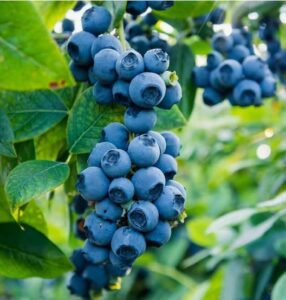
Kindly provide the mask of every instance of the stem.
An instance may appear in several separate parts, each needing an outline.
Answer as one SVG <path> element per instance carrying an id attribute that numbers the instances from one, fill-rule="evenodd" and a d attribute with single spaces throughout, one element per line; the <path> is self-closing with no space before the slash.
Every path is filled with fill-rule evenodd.
<path id="1" fill-rule="evenodd" d="M 121 21 L 119 26 L 118 31 L 119 38 L 123 48 L 123 50 L 126 50 L 127 49 L 127 45 L 125 37 L 124 28 L 123 21 Z"/>
<path id="2" fill-rule="evenodd" d="M 68 156 L 65 162 L 68 163 L 69 163 L 72 157 L 72 154 L 68 154 L 70 155 Z"/>

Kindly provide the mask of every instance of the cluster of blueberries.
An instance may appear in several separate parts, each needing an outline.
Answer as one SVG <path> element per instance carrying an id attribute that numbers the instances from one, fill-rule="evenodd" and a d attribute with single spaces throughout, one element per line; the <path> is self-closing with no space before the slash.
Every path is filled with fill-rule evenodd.
<path id="1" fill-rule="evenodd" d="M 268 52 L 269 56 L 267 62 L 271 71 L 277 75 L 283 84 L 286 84 L 286 80 L 285 76 L 286 70 L 286 50 L 281 48 L 281 44 L 278 38 L 277 39 L 277 34 L 279 30 L 280 23 L 278 18 L 276 19 L 270 16 L 266 16 L 260 20 L 259 32 L 259 36 L 262 40 L 266 42 Z"/>
<path id="2" fill-rule="evenodd" d="M 254 54 L 251 35 L 245 29 L 234 29 L 230 35 L 226 35 L 221 32 L 215 34 L 212 39 L 212 47 L 214 51 L 207 55 L 207 65 L 202 67 L 195 67 L 192 74 L 195 85 L 204 89 L 203 96 L 204 103 L 211 106 L 218 104 L 227 98 L 232 105 L 244 107 L 253 105 L 258 106 L 262 105 L 263 98 L 274 96 L 276 89 L 276 82 L 271 71 L 266 63 Z"/>
<path id="3" fill-rule="evenodd" d="M 173 6 L 174 5 L 174 1 L 167 0 L 159 1 L 161 0 L 149 1 L 144 1 L 132 0 L 128 0 L 127 4 L 126 11 L 134 17 L 136 17 L 146 12 L 148 8 L 149 8 L 160 11 L 165 10 Z"/>
<path id="4" fill-rule="evenodd" d="M 134 261 L 146 251 L 147 247 L 159 247 L 167 243 L 171 235 L 171 227 L 184 211 L 186 192 L 182 185 L 173 179 L 177 172 L 177 165 L 175 157 L 179 156 L 180 142 L 177 136 L 170 132 L 159 133 L 152 130 L 136 136 L 130 140 L 131 132 L 122 123 L 111 123 L 102 130 L 102 141 L 96 144 L 88 159 L 88 167 L 80 173 L 78 177 L 77 188 L 81 196 L 76 197 L 77 212 L 84 212 L 88 204 L 78 204 L 83 199 L 95 208 L 85 219 L 83 228 L 87 238 L 82 249 L 75 250 L 71 258 L 75 266 L 75 271 L 70 280 L 69 288 L 72 293 L 83 297 L 88 297 L 90 290 L 96 291 L 106 288 L 119 277 L 125 276 L 129 272 Z"/>
<path id="5" fill-rule="evenodd" d="M 88 80 L 93 86 L 93 95 L 98 104 L 106 104 L 117 103 L 129 107 L 125 115 L 127 120 L 133 118 L 141 119 L 143 128 L 148 123 L 147 119 L 153 124 L 156 120 L 156 115 L 153 109 L 154 105 L 164 109 L 169 109 L 180 101 L 182 96 L 182 90 L 175 73 L 168 71 L 169 63 L 169 56 L 163 49 L 159 48 L 148 50 L 143 56 L 134 49 L 123 50 L 122 46 L 118 38 L 108 33 L 102 35 L 108 28 L 110 23 L 101 21 L 100 24 L 101 28 L 98 30 L 98 21 L 99 15 L 106 20 L 109 13 L 104 7 L 92 7 L 83 14 L 82 24 L 84 31 L 79 32 L 71 36 L 67 45 L 67 50 L 72 59 L 70 67 L 77 81 L 84 81 Z"/>
<path id="6" fill-rule="evenodd" d="M 93 86 L 93 95 L 98 104 L 106 104 L 117 103 L 127 107 L 124 116 L 124 124 L 116 122 L 111 123 L 102 130 L 102 138 L 94 147 L 88 159 L 88 167 L 79 174 L 76 187 L 80 194 L 74 198 L 73 205 L 74 211 L 81 215 L 77 222 L 76 229 L 78 237 L 85 240 L 84 246 L 74 251 L 71 260 L 76 267 L 68 286 L 72 293 L 88 300 L 91 291 L 98 292 L 103 288 L 108 289 L 119 278 L 130 272 L 133 262 L 150 247 L 159 247 L 167 243 L 171 235 L 171 229 L 183 215 L 186 197 L 186 192 L 183 186 L 173 179 L 177 172 L 176 157 L 180 154 L 180 139 L 172 132 L 160 132 L 153 131 L 157 121 L 157 115 L 154 109 L 155 106 L 168 110 L 182 99 L 182 90 L 175 73 L 168 71 L 169 63 L 169 56 L 162 48 L 148 50 L 143 56 L 134 49 L 124 50 L 118 38 L 110 34 L 105 33 L 110 25 L 110 14 L 105 8 L 94 6 L 84 13 L 82 19 L 83 31 L 75 34 L 68 40 L 67 49 L 72 59 L 71 68 L 77 81 L 89 81 Z M 148 1 L 150 7 L 150 2 L 168 2 L 166 1 Z"/>

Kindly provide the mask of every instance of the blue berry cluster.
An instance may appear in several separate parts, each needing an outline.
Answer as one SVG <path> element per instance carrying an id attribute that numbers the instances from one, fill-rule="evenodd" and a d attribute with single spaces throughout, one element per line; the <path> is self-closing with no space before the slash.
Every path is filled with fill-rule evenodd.
<path id="1" fill-rule="evenodd" d="M 260 20 L 259 33 L 259 37 L 266 43 L 267 47 L 268 54 L 268 58 L 267 62 L 271 71 L 277 75 L 284 85 L 286 82 L 285 74 L 286 72 L 286 50 L 281 48 L 281 44 L 277 36 L 279 29 L 280 24 L 279 20 L 269 16 L 266 16 Z"/>
<path id="2" fill-rule="evenodd" d="M 244 107 L 253 105 L 258 106 L 262 105 L 263 98 L 270 97 L 275 94 L 276 86 L 275 80 L 267 64 L 261 59 L 255 55 L 253 51 L 251 35 L 246 31 L 242 29 L 234 29 L 230 35 L 226 35 L 221 32 L 214 35 L 212 39 L 212 47 L 214 51 L 207 55 L 207 65 L 203 67 L 196 67 L 193 71 L 193 80 L 196 86 L 204 88 L 203 99 L 204 103 L 211 106 L 218 104 L 227 98 L 232 105 Z"/>
<path id="3" fill-rule="evenodd" d="M 88 167 L 79 174 L 77 184 L 80 195 L 75 198 L 73 204 L 74 209 L 77 213 L 84 214 L 88 202 L 94 209 L 85 219 L 83 227 L 87 239 L 82 249 L 73 252 L 72 260 L 76 269 L 69 284 L 69 288 L 72 293 L 86 298 L 90 291 L 98 291 L 102 288 L 106 288 L 119 277 L 125 276 L 129 272 L 134 261 L 145 252 L 148 247 L 159 247 L 167 243 L 171 235 L 171 227 L 178 219 L 183 212 L 186 198 L 186 192 L 182 185 L 173 179 L 177 172 L 177 163 L 175 158 L 180 154 L 180 142 L 177 136 L 171 132 L 164 132 L 160 133 L 148 130 L 156 123 L 147 119 L 139 121 L 136 116 L 142 112 L 134 113 L 136 114 L 125 115 L 125 124 L 133 124 L 128 127 L 120 123 L 111 123 L 102 130 L 102 141 L 96 144 L 88 159 Z"/>
<path id="4" fill-rule="evenodd" d="M 168 71 L 169 63 L 169 56 L 162 48 L 148 50 L 143 56 L 134 49 L 123 50 L 121 43 L 115 36 L 105 33 L 110 23 L 108 11 L 101 7 L 93 7 L 84 14 L 82 19 L 83 31 L 71 36 L 67 48 L 73 60 L 72 67 L 76 81 L 86 81 L 88 76 L 93 85 L 93 95 L 96 102 L 105 105 L 116 103 L 125 106 L 124 124 L 115 122 L 109 124 L 103 129 L 100 142 L 96 144 L 88 158 L 88 167 L 79 174 L 76 186 L 79 193 L 73 200 L 73 210 L 80 215 L 76 223 L 76 235 L 85 241 L 84 246 L 74 252 L 71 259 L 75 266 L 75 271 L 71 278 L 68 286 L 71 292 L 88 300 L 91 291 L 98 292 L 103 288 L 108 289 L 118 278 L 126 275 L 130 271 L 134 261 L 150 247 L 159 247 L 167 243 L 171 235 L 171 229 L 184 214 L 186 191 L 180 183 L 174 180 L 177 170 L 176 157 L 180 154 L 180 139 L 172 132 L 160 132 L 153 131 L 157 121 L 156 106 L 167 110 L 182 99 L 182 90 L 175 73 Z M 84 71 L 84 76 L 79 76 L 79 69 Z M 97 23 L 99 8 L 101 21 Z M 148 1 L 158 3 L 163 1 Z"/>

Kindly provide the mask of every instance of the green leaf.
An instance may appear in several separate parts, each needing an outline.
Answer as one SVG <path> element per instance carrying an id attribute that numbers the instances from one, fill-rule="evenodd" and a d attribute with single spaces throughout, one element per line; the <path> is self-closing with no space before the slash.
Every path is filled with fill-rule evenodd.
<path id="1" fill-rule="evenodd" d="M 155 129 L 160 131 L 164 130 L 168 130 L 176 128 L 180 128 L 186 125 L 186 120 L 185 118 L 178 107 L 179 106 L 174 106 L 169 110 L 165 110 L 157 108 L 156 107 L 157 117 L 157 123 L 155 127 Z"/>
<path id="2" fill-rule="evenodd" d="M 10 222 L 14 221 L 14 219 L 11 213 L 6 197 L 4 189 L 0 182 L 0 217 L 1 215 L 0 221 L 1 223 L 6 222 Z"/>
<path id="3" fill-rule="evenodd" d="M 170 70 L 175 70 L 179 78 L 179 83 L 181 84 L 183 97 L 179 105 L 180 108 L 185 117 L 188 118 L 193 110 L 196 88 L 192 81 L 192 70 L 195 66 L 195 61 L 193 53 L 187 45 L 180 43 L 172 47 L 170 53 Z"/>
<path id="4" fill-rule="evenodd" d="M 212 222 L 212 219 L 211 219 L 207 217 L 201 217 L 192 220 L 187 223 L 187 229 L 189 237 L 193 242 L 206 247 L 210 247 L 215 245 L 217 240 L 215 234 L 213 233 L 207 233 L 207 229 Z"/>
<path id="5" fill-rule="evenodd" d="M 28 161 L 23 163 L 19 165 L 11 171 L 7 179 L 6 183 L 5 188 L 8 198 L 9 203 L 13 209 L 21 206 L 31 200 L 31 199 L 51 190 L 62 184 L 69 176 L 69 168 L 67 164 L 59 162 L 39 160 L 37 161 Z"/>
<path id="6" fill-rule="evenodd" d="M 27 204 L 23 210 L 20 210 L 18 221 L 21 224 L 27 224 L 29 225 L 40 232 L 46 235 L 47 235 L 48 231 L 47 224 L 43 213 L 41 209 L 36 203 L 35 201 L 32 201 Z"/>
<path id="7" fill-rule="evenodd" d="M 63 19 L 67 11 L 75 6 L 76 2 L 77 1 L 34 1 L 33 4 L 35 5 L 43 19 L 46 25 L 50 30 L 54 28 L 55 24 Z"/>
<path id="8" fill-rule="evenodd" d="M 267 231 L 271 229 L 274 224 L 284 215 L 286 214 L 286 210 L 285 209 L 281 211 L 272 216 L 265 221 L 261 223 L 260 224 L 250 228 L 247 228 L 236 238 L 231 246 L 231 250 L 234 250 L 247 245 L 257 240 L 263 236 Z"/>
<path id="9" fill-rule="evenodd" d="M 279 208 L 281 206 L 285 205 L 286 201 L 286 192 L 284 192 L 282 193 L 273 199 L 262 202 L 258 204 L 258 208 L 268 209 Z"/>
<path id="10" fill-rule="evenodd" d="M 16 157 L 16 153 L 13 145 L 14 135 L 14 134 L 11 127 L 10 126 L 10 122 L 7 116 L 4 111 L 0 109 L 0 155 L 3 155 L 9 157 Z"/>
<path id="11" fill-rule="evenodd" d="M 68 145 L 70 152 L 76 154 L 89 153 L 94 146 L 99 140 L 101 136 L 101 132 L 103 128 L 107 125 L 112 122 L 121 121 L 123 113 L 123 108 L 113 105 L 103 106 L 105 105 L 98 105 L 92 96 L 92 88 L 89 88 L 83 93 L 75 103 L 70 113 L 69 120 L 68 118 L 67 135 Z"/>
<path id="12" fill-rule="evenodd" d="M 214 8 L 215 2 L 213 1 L 200 1 L 196 0 L 198 1 L 174 1 L 174 5 L 170 8 L 164 11 L 154 11 L 154 12 L 157 16 L 162 17 L 173 19 L 184 19 L 188 17 L 194 17 L 202 15 L 209 12 Z"/>
<path id="13" fill-rule="evenodd" d="M 62 101 L 65 105 L 67 108 L 71 109 L 78 94 L 79 93 L 80 93 L 82 89 L 82 85 L 78 85 L 74 87 L 69 87 L 55 90 L 56 94 L 60 97 Z"/>
<path id="14" fill-rule="evenodd" d="M 104 1 L 104 4 L 103 4 L 110 12 L 112 16 L 112 22 L 110 28 L 113 29 L 118 27 L 123 17 L 126 10 L 127 0 L 123 0 L 123 1 L 118 0 L 116 1 Z"/>
<path id="15" fill-rule="evenodd" d="M 36 155 L 37 159 L 42 160 L 56 160 L 60 151 L 63 149 L 66 149 L 66 119 L 65 119 L 61 121 L 61 122 L 51 129 L 37 138 L 35 139 Z"/>
<path id="16" fill-rule="evenodd" d="M 46 91 L 22 92 L 10 92 L 4 91 L 0 92 L 0 107 L 5 111 L 9 118 L 15 135 L 15 141 L 21 141 L 33 138 L 42 134 L 61 121 L 67 114 L 67 109 L 57 94 L 48 90 Z"/>
<path id="17" fill-rule="evenodd" d="M 286 282 L 286 273 L 284 273 L 278 280 L 275 284 L 273 289 L 272 292 L 271 299 L 274 300 L 282 300 L 286 299 L 286 288 L 285 290 Z"/>
<path id="18" fill-rule="evenodd" d="M 0 274 L 7 277 L 16 278 L 41 277 L 44 278 L 53 278 L 59 276 L 72 269 L 72 265 L 62 251 L 41 233 L 34 229 L 28 225 L 25 225 L 23 230 L 15 223 L 0 223 Z"/>
<path id="19" fill-rule="evenodd" d="M 73 85 L 74 81 L 70 72 L 66 61 L 59 48 L 51 37 L 33 3 L 29 1 L 21 1 L 16 4 L 8 1 L 0 3 L 0 89 L 21 91 L 26 90 L 55 88 Z"/>
<path id="20" fill-rule="evenodd" d="M 213 221 L 206 232 L 213 233 L 223 228 L 237 225 L 247 220 L 248 219 L 258 211 L 255 209 L 250 208 L 246 208 L 244 209 L 243 209 L 231 212 L 221 217 Z"/>

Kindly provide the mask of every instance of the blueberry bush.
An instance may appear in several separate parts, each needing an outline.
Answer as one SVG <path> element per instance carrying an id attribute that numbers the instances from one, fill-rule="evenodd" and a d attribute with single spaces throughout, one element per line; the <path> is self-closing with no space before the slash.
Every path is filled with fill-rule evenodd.
<path id="1" fill-rule="evenodd" d="M 0 299 L 55 299 L 150 300 L 164 298 L 168 300 L 267 300 L 286 300 L 286 233 L 285 120 L 285 7 L 283 1 L 236 1 L 228 2 L 206 1 L 38 1 L 0 2 L 0 281 Z"/>

